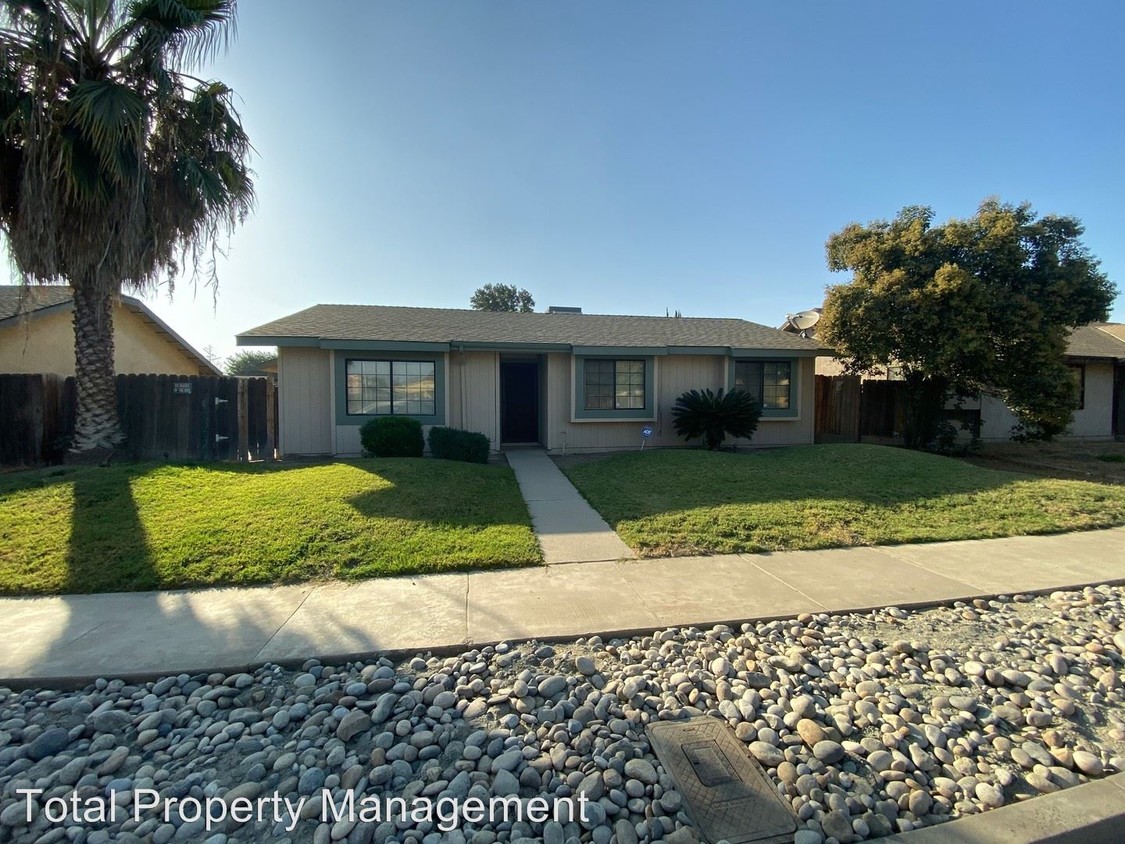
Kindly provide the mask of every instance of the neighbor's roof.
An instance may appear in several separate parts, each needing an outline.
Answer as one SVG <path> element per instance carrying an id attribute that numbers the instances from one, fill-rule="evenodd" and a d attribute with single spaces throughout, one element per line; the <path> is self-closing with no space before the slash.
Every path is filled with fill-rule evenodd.
<path id="1" fill-rule="evenodd" d="M 70 311 L 73 306 L 73 293 L 69 287 L 60 285 L 0 285 L 0 327 L 4 326 L 6 322 L 39 316 L 58 311 Z M 138 315 L 151 328 L 196 361 L 203 370 L 218 376 L 224 374 L 212 362 L 193 347 L 138 299 L 124 295 L 119 297 L 122 305 Z"/>
<path id="2" fill-rule="evenodd" d="M 350 305 L 318 305 L 242 333 L 237 338 L 239 345 L 315 345 L 338 349 L 350 342 L 420 343 L 470 347 L 507 346 L 585 348 L 591 347 L 640 348 L 702 348 L 773 349 L 814 354 L 825 349 L 818 343 L 766 326 L 738 319 L 634 316 L 558 313 L 516 313 L 453 309 Z"/>
<path id="3" fill-rule="evenodd" d="M 1068 341 L 1067 355 L 1074 357 L 1125 359 L 1125 325 L 1112 323 L 1092 323 L 1073 330 Z"/>

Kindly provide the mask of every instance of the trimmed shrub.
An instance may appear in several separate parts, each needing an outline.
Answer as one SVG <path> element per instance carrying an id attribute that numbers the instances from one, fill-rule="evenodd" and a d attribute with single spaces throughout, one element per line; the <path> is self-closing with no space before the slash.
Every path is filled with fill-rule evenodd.
<path id="1" fill-rule="evenodd" d="M 678 434 L 688 440 L 702 436 L 708 449 L 713 450 L 720 446 L 728 433 L 735 438 L 750 438 L 756 430 L 761 414 L 761 408 L 757 401 L 746 392 L 741 390 L 726 392 L 720 388 L 717 393 L 709 389 L 688 391 L 681 395 L 673 405 L 672 413 L 674 428 Z"/>
<path id="2" fill-rule="evenodd" d="M 446 427 L 436 426 L 430 429 L 428 438 L 431 454 L 436 458 L 483 464 L 488 462 L 490 447 L 489 439 L 484 434 Z"/>
<path id="3" fill-rule="evenodd" d="M 400 416 L 387 416 L 368 421 L 361 427 L 360 436 L 365 455 L 377 457 L 422 457 L 424 448 L 422 425 L 418 420 Z"/>

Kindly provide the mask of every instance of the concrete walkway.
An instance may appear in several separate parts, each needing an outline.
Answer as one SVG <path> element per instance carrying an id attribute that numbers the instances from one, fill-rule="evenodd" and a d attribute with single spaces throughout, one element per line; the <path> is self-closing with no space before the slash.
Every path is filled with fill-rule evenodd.
<path id="1" fill-rule="evenodd" d="M 506 451 L 507 462 L 513 470 L 532 519 L 533 526 L 548 565 L 583 562 L 600 562 L 634 558 L 633 552 L 580 494 L 544 451 L 536 449 Z"/>
<path id="2" fill-rule="evenodd" d="M 509 639 L 573 637 L 592 633 L 621 634 L 676 626 L 784 617 L 800 613 L 867 609 L 889 605 L 918 606 L 972 597 L 1125 581 L 1125 527 L 1074 534 L 889 547 L 553 565 L 533 568 L 380 579 L 357 583 L 170 592 L 0 599 L 3 628 L 0 679 L 63 684 L 99 676 L 145 677 L 213 670 L 240 670 L 267 661 L 289 663 L 316 656 L 334 660 L 391 651 L 451 650 Z"/>

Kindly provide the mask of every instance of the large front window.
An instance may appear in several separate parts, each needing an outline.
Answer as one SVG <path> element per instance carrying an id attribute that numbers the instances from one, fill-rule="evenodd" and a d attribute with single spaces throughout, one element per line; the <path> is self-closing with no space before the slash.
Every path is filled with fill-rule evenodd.
<path id="1" fill-rule="evenodd" d="M 435 390 L 435 363 L 430 361 L 368 360 L 348 360 L 346 364 L 347 415 L 391 415 L 432 416 L 436 413 Z"/>
<path id="2" fill-rule="evenodd" d="M 586 410 L 645 409 L 645 360 L 607 360 L 589 359 L 585 361 L 584 405 Z"/>
<path id="3" fill-rule="evenodd" d="M 735 365 L 735 388 L 747 391 L 759 402 L 764 410 L 789 410 L 792 406 L 791 390 L 792 382 L 791 361 L 737 361 Z"/>

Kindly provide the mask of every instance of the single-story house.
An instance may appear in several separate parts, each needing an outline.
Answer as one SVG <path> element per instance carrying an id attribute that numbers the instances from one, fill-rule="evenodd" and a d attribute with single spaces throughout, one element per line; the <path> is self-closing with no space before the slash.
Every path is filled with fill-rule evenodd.
<path id="1" fill-rule="evenodd" d="M 814 369 L 816 357 L 826 351 L 815 341 L 739 319 L 593 315 L 574 308 L 554 308 L 544 313 L 507 313 L 449 309 L 345 305 L 318 305 L 237 335 L 238 345 L 278 346 L 279 432 L 281 453 L 288 455 L 355 455 L 361 452 L 359 429 L 365 421 L 385 415 L 408 415 L 428 426 L 445 425 L 486 434 L 495 450 L 508 445 L 536 444 L 553 452 L 581 452 L 640 447 L 643 429 L 651 428 L 649 446 L 683 446 L 672 425 L 671 409 L 676 398 L 689 389 L 743 387 L 763 400 L 763 417 L 752 443 L 757 446 L 813 443 L 814 431 Z"/>
<path id="2" fill-rule="evenodd" d="M 1074 439 L 1107 440 L 1125 436 L 1125 323 L 1092 323 L 1072 330 L 1068 340 L 1066 359 L 1078 396 L 1078 405 L 1071 424 L 1064 437 Z M 1017 420 L 1009 407 L 996 396 L 985 394 L 975 398 L 962 400 L 955 406 L 979 422 L 980 439 L 988 441 L 1009 440 Z M 816 375 L 835 376 L 846 374 L 841 360 L 827 353 L 816 361 Z M 901 367 L 889 366 L 862 375 L 863 380 L 902 380 Z M 798 333 L 802 330 L 789 320 L 779 328 L 789 333 Z M 801 333 L 816 338 L 816 328 L 812 327 Z"/>
<path id="3" fill-rule="evenodd" d="M 1107 440 L 1125 435 L 1125 324 L 1093 323 L 1073 330 L 1068 341 L 1066 360 L 1078 394 L 1078 405 L 1065 437 L 1074 439 Z M 1009 439 L 1011 430 L 1017 420 L 1008 407 L 996 396 L 982 395 L 977 401 L 964 403 L 963 407 L 969 410 L 980 408 L 980 439 L 993 441 Z"/>
<path id="4" fill-rule="evenodd" d="M 0 374 L 54 374 L 66 377 L 75 375 L 74 332 L 72 320 L 73 298 L 70 288 L 65 286 L 0 286 Z M 151 311 L 143 302 L 128 296 L 120 296 L 113 306 L 115 371 L 120 374 L 221 375 L 221 371 Z"/>

